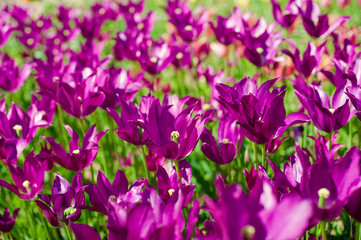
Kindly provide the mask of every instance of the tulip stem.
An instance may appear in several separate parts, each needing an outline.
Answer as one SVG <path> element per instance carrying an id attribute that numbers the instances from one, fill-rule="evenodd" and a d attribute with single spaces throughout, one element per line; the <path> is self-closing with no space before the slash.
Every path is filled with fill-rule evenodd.
<path id="1" fill-rule="evenodd" d="M 84 124 L 85 126 L 84 121 L 84 119 L 82 118 L 80 118 L 81 127 L 83 135 L 84 138 L 85 133 L 85 129 Z"/>
<path id="2" fill-rule="evenodd" d="M 182 184 L 181 177 L 179 164 L 179 160 L 175 160 L 174 162 L 175 162 L 176 171 L 177 173 L 178 179 L 180 183 L 181 186 Z"/>
<path id="3" fill-rule="evenodd" d="M 349 147 L 351 148 L 353 143 L 353 139 L 352 124 L 352 117 L 349 122 Z"/>
<path id="4" fill-rule="evenodd" d="M 68 239 L 71 240 L 73 239 L 71 234 L 70 233 L 69 228 L 66 224 L 65 226 L 64 224 L 67 235 Z"/>
<path id="5" fill-rule="evenodd" d="M 253 142 L 254 157 L 254 161 L 255 169 L 258 170 L 257 157 L 257 146 L 255 142 Z"/>
<path id="6" fill-rule="evenodd" d="M 262 166 L 266 168 L 266 163 L 265 150 L 266 146 L 264 143 L 262 146 Z"/>
<path id="7" fill-rule="evenodd" d="M 149 174 L 147 164 L 146 162 L 145 149 L 143 144 L 141 148 L 142 149 L 143 159 L 143 165 L 145 173 L 146 178 L 149 179 L 150 179 L 149 176 Z"/>
<path id="8" fill-rule="evenodd" d="M 357 240 L 360 240 L 360 231 L 361 223 L 356 221 L 355 238 L 353 239 Z"/>
<path id="9" fill-rule="evenodd" d="M 331 152 L 332 148 L 332 133 L 333 132 L 329 133 L 329 149 Z"/>
<path id="10" fill-rule="evenodd" d="M 323 240 L 327 240 L 327 235 L 325 226 L 325 222 L 324 221 L 320 221 L 319 226 L 320 224 L 322 238 Z"/>
<path id="11" fill-rule="evenodd" d="M 44 218 L 43 214 L 42 213 L 38 214 L 41 216 L 41 219 L 45 227 L 46 233 L 48 239 L 52 239 L 52 237 L 51 237 L 47 223 Z"/>

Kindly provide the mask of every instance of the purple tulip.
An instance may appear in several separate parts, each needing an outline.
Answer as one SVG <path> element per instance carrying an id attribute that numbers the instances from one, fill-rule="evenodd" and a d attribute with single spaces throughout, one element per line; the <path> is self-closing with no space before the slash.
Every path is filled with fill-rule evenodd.
<path id="1" fill-rule="evenodd" d="M 0 179 L 0 186 L 7 188 L 16 195 L 20 198 L 25 200 L 29 200 L 33 199 L 42 191 L 44 183 L 44 176 L 47 166 L 47 162 L 39 162 L 37 158 L 32 151 L 26 157 L 22 169 L 14 163 L 10 163 L 7 165 L 10 171 L 13 180 L 16 185 L 13 185 L 2 179 Z"/>
<path id="2" fill-rule="evenodd" d="M 217 84 L 217 88 L 220 94 L 220 101 L 230 112 L 234 117 L 241 128 L 242 133 L 253 142 L 261 145 L 281 136 L 287 127 L 298 123 L 308 121 L 307 117 L 300 113 L 295 113 L 291 114 L 286 117 L 286 113 L 283 100 L 285 93 L 285 86 L 274 88 L 271 92 L 270 88 L 273 86 L 277 79 L 270 80 L 264 83 L 258 88 L 255 82 L 255 79 L 245 78 L 233 87 L 233 88 L 226 85 Z"/>
<path id="3" fill-rule="evenodd" d="M 0 57 L 1 57 L 0 64 L 1 65 L 0 70 L 0 88 L 6 91 L 11 92 L 16 92 L 19 88 L 23 86 L 25 81 L 29 76 L 32 70 L 33 66 L 31 63 L 25 63 L 21 69 L 19 69 L 15 61 L 12 59 L 6 54 L 2 54 Z"/>
<path id="4" fill-rule="evenodd" d="M 260 67 L 267 66 L 271 64 L 276 62 L 283 61 L 282 57 L 277 57 L 278 47 L 285 39 L 281 38 L 282 32 L 274 32 L 275 24 L 270 24 L 268 27 L 266 20 L 262 18 L 260 18 L 253 27 L 249 26 L 252 25 L 244 20 L 243 19 L 244 27 L 244 33 L 239 33 L 237 36 L 245 46 L 245 50 L 244 55 L 251 63 L 260 68 Z"/>
<path id="5" fill-rule="evenodd" d="M 11 108 L 6 115 L 5 109 L 1 109 L 4 111 L 0 111 L 0 139 L 3 139 L 0 142 L 0 148 L 6 150 L 6 156 L 1 156 L 3 161 L 5 159 L 7 163 L 16 163 L 18 157 L 22 152 L 27 145 L 34 137 L 38 128 L 49 124 L 42 120 L 43 115 L 42 111 L 37 111 L 36 106 L 32 107 L 28 113 L 25 113 L 21 108 L 14 104 L 12 104 Z"/>
<path id="6" fill-rule="evenodd" d="M 108 222 L 107 227 L 109 230 L 109 240 L 113 240 L 121 238 L 130 240 L 131 239 L 182 239 L 182 232 L 184 228 L 184 218 L 182 214 L 182 204 L 183 200 L 182 195 L 178 192 L 173 192 L 171 200 L 165 203 L 161 199 L 157 194 L 156 189 L 149 189 L 149 196 L 147 201 L 138 204 L 128 211 L 114 202 L 110 202 L 110 207 L 108 215 Z"/>
<path id="7" fill-rule="evenodd" d="M 203 132 L 201 136 L 201 140 L 203 143 L 201 149 L 204 155 L 210 160 L 219 164 L 227 164 L 233 161 L 233 160 L 237 155 L 243 138 L 243 134 L 241 132 L 240 126 L 237 125 L 237 121 L 233 119 L 230 115 L 226 115 L 224 118 L 220 119 L 218 130 L 218 145 L 210 130 L 206 129 Z"/>
<path id="8" fill-rule="evenodd" d="M 350 100 L 352 104 L 357 111 L 356 115 L 359 120 L 361 121 L 361 88 L 352 86 L 350 86 L 346 88 L 346 94 Z"/>
<path id="9" fill-rule="evenodd" d="M 30 49 L 34 49 L 35 48 L 46 39 L 46 33 L 48 29 L 52 26 L 50 17 L 46 17 L 42 16 L 39 19 L 35 20 L 27 21 L 23 23 L 19 23 L 18 27 L 16 28 L 18 33 L 17 36 L 18 40 L 25 46 Z"/>
<path id="10" fill-rule="evenodd" d="M 139 145 L 143 145 L 148 141 L 148 136 L 146 132 L 141 131 L 135 123 L 139 119 L 143 121 L 143 115 L 140 111 L 140 109 L 143 105 L 139 107 L 131 103 L 128 103 L 121 98 L 118 99 L 122 107 L 121 116 L 113 109 L 107 108 L 108 113 L 114 120 L 117 123 L 118 127 L 116 131 L 118 135 L 121 139 L 137 146 Z M 144 104 L 147 100 L 152 98 L 142 96 L 142 103 Z M 149 106 L 144 106 L 147 107 Z"/>
<path id="11" fill-rule="evenodd" d="M 0 215 L 0 231 L 4 233 L 8 233 L 13 229 L 15 222 L 16 219 L 19 211 L 20 211 L 20 208 L 16 209 L 13 213 L 13 219 L 10 215 L 8 208 L 5 208 L 5 209 L 2 215 Z"/>
<path id="12" fill-rule="evenodd" d="M 330 99 L 327 95 L 322 88 L 320 84 L 314 83 L 307 89 L 309 93 L 304 92 L 302 93 L 295 89 L 295 93 L 301 102 L 303 106 L 307 111 L 315 126 L 320 130 L 324 131 L 328 133 L 332 133 L 340 129 L 351 119 L 355 112 L 353 108 L 350 109 L 350 101 L 345 94 L 345 90 L 348 84 L 347 81 L 345 81 L 339 85 L 336 90 L 332 97 L 332 107 Z"/>
<path id="13" fill-rule="evenodd" d="M 51 150 L 56 154 L 51 157 L 51 160 L 63 167 L 69 170 L 74 172 L 81 171 L 92 163 L 96 156 L 98 152 L 99 148 L 98 143 L 103 136 L 108 130 L 104 130 L 97 133 L 96 126 L 94 125 L 90 127 L 84 136 L 82 147 L 79 147 L 79 137 L 77 133 L 68 125 L 64 125 L 69 134 L 73 137 L 72 138 L 69 144 L 69 153 L 66 152 L 63 147 L 59 144 L 52 138 L 48 137 L 43 138 L 50 144 Z"/>
<path id="14" fill-rule="evenodd" d="M 58 88 L 55 93 L 51 92 L 47 90 L 40 91 L 40 94 L 51 97 L 59 103 L 63 110 L 73 117 L 78 118 L 84 118 L 92 113 L 104 102 L 105 96 L 103 92 L 99 91 L 95 79 L 96 78 L 95 73 L 86 76 L 86 73 L 79 73 L 73 75 L 74 81 L 70 83 L 63 82 L 57 80 Z"/>
<path id="15" fill-rule="evenodd" d="M 35 200 L 35 202 L 49 222 L 53 227 L 58 227 L 64 224 L 68 225 L 71 222 L 77 221 L 80 217 L 82 208 L 84 204 L 85 200 L 84 195 L 85 186 L 82 186 L 82 180 L 81 173 L 79 172 L 73 177 L 71 185 L 64 178 L 57 174 L 56 175 L 52 187 L 51 196 L 45 195 L 39 195 L 40 200 Z"/>
<path id="16" fill-rule="evenodd" d="M 321 62 L 323 53 L 326 49 L 325 46 L 327 42 L 326 40 L 324 43 L 317 47 L 311 42 L 308 42 L 307 47 L 303 55 L 303 57 L 301 61 L 299 50 L 293 43 L 289 42 L 293 50 L 293 54 L 291 51 L 285 49 L 281 51 L 289 56 L 292 60 L 294 65 L 297 70 L 303 77 L 307 78 L 312 75 L 314 74 Z"/>
<path id="17" fill-rule="evenodd" d="M 186 42 L 192 42 L 198 39 L 199 36 L 202 32 L 208 20 L 209 15 L 208 12 L 201 7 L 196 8 L 194 11 L 195 14 L 199 14 L 198 18 L 196 19 L 188 5 L 188 1 L 174 0 L 169 0 L 167 6 L 166 11 L 169 17 L 169 22 L 173 24 L 176 27 L 178 35 Z"/>
<path id="18" fill-rule="evenodd" d="M 5 11 L 1 11 L 0 16 L 0 47 L 2 48 L 7 42 L 10 37 L 10 36 L 14 29 L 10 23 L 9 22 L 10 14 L 6 13 Z"/>
<path id="19" fill-rule="evenodd" d="M 89 196 L 89 200 L 92 206 L 87 208 L 92 211 L 96 211 L 101 213 L 107 215 L 110 203 L 111 202 L 115 202 L 120 205 L 127 209 L 131 209 L 134 205 L 140 201 L 142 197 L 142 188 L 148 185 L 146 179 L 139 179 L 134 182 L 128 189 L 128 181 L 124 173 L 118 169 L 112 185 L 110 182 L 100 170 L 98 173 L 97 180 L 97 184 L 91 184 L 87 185 L 86 191 Z"/>
<path id="20" fill-rule="evenodd" d="M 294 239 L 302 236 L 308 225 L 308 222 L 313 213 L 312 206 L 308 200 L 303 200 L 295 195 L 287 197 L 278 203 L 272 187 L 268 182 L 259 178 L 252 190 L 248 195 L 244 194 L 240 186 L 235 184 L 230 186 L 225 186 L 223 182 L 218 178 L 215 182 L 219 198 L 216 201 L 209 198 L 205 200 L 206 206 L 211 215 L 213 220 L 205 224 L 206 228 L 205 237 L 208 239 Z"/>
<path id="21" fill-rule="evenodd" d="M 302 4 L 305 5 L 305 10 L 299 9 L 302 19 L 304 27 L 307 33 L 311 36 L 315 38 L 324 38 L 336 30 L 337 28 L 350 19 L 350 17 L 344 16 L 339 17 L 330 27 L 329 20 L 327 14 L 320 15 L 320 11 L 319 7 L 315 1 L 307 0 Z"/>
<path id="22" fill-rule="evenodd" d="M 148 117 L 143 121 L 137 121 L 138 125 L 144 129 L 148 134 L 150 139 L 149 148 L 150 150 L 163 157 L 172 160 L 181 160 L 190 154 L 193 150 L 198 142 L 198 141 L 206 123 L 210 120 L 216 110 L 210 110 L 204 113 L 203 118 L 199 114 L 191 118 L 194 110 L 194 106 L 189 106 L 175 117 L 169 110 L 170 106 L 161 106 L 158 98 L 150 104 Z"/>
<path id="23" fill-rule="evenodd" d="M 293 24 L 298 16 L 299 12 L 297 5 L 297 0 L 289 0 L 285 8 L 284 12 L 283 13 L 279 3 L 275 0 L 271 0 L 272 6 L 272 10 L 275 21 L 280 25 L 285 28 L 290 28 Z"/>
<path id="24" fill-rule="evenodd" d="M 217 23 L 216 25 L 211 22 L 210 21 L 210 25 L 212 28 L 218 41 L 225 45 L 229 45 L 234 43 L 237 41 L 236 34 L 240 33 L 244 33 L 244 28 L 242 20 L 242 13 L 240 8 L 236 7 L 235 7 L 232 13 L 227 17 L 217 16 Z"/>
<path id="25" fill-rule="evenodd" d="M 105 95 L 105 98 L 101 106 L 103 109 L 112 108 L 116 109 L 120 107 L 121 103 L 119 100 L 120 97 L 126 101 L 132 101 L 140 88 L 141 88 L 145 85 L 141 81 L 144 75 L 140 74 L 134 78 L 130 76 L 130 72 L 125 70 L 121 68 L 115 69 L 111 68 L 101 73 L 102 76 L 98 78 L 98 85 L 101 91 L 103 91 Z"/>
<path id="26" fill-rule="evenodd" d="M 162 166 L 158 166 L 157 175 L 156 173 L 157 179 L 157 183 L 159 194 L 162 200 L 166 202 L 170 199 L 174 192 L 178 192 L 180 189 L 184 199 L 182 206 L 186 207 L 193 196 L 195 185 L 191 184 L 192 176 L 192 171 L 190 166 L 186 159 L 179 162 L 180 170 L 180 175 L 182 180 L 181 184 L 178 179 L 175 167 L 174 166 L 169 174 Z"/>
<path id="27" fill-rule="evenodd" d="M 70 228 L 73 232 L 76 238 L 76 239 L 80 240 L 87 239 L 97 240 L 101 240 L 101 239 L 99 235 L 95 229 L 86 224 L 75 224 L 71 222 L 70 221 L 69 227 L 70 225 Z"/>

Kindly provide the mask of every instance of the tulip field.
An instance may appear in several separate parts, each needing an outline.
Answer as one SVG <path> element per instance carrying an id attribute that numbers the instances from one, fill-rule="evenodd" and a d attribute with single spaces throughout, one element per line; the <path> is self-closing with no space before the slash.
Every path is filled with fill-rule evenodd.
<path id="1" fill-rule="evenodd" d="M 347 0 L 135 0 L 23 1 L 0 1 L 0 239 L 113 240 L 170 240 L 174 239 L 225 240 L 361 239 L 361 0 Z"/>

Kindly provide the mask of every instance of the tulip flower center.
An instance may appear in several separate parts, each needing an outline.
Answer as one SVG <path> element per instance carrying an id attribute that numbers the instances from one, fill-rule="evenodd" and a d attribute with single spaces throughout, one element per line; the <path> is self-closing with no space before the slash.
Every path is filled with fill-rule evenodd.
<path id="1" fill-rule="evenodd" d="M 24 186 L 22 187 L 28 188 L 30 186 L 30 182 L 27 180 L 25 181 L 24 181 L 22 185 Z"/>
<path id="2" fill-rule="evenodd" d="M 41 28 L 42 27 L 44 26 L 44 22 L 42 20 L 38 20 L 40 21 L 37 21 L 37 27 Z"/>
<path id="3" fill-rule="evenodd" d="M 178 142 L 178 139 L 180 135 L 178 131 L 175 131 L 171 132 L 171 140 L 177 142 Z"/>
<path id="4" fill-rule="evenodd" d="M 76 98 L 81 102 L 82 102 L 82 98 L 79 96 Z"/>
<path id="5" fill-rule="evenodd" d="M 104 8 L 100 8 L 99 11 L 100 16 L 101 15 L 105 14 L 105 12 L 106 12 Z"/>
<path id="6" fill-rule="evenodd" d="M 34 39 L 30 38 L 27 40 L 27 44 L 30 45 L 32 45 L 34 43 Z"/>
<path id="7" fill-rule="evenodd" d="M 134 13 L 135 12 L 135 8 L 134 7 L 130 7 L 129 9 L 129 13 Z"/>
<path id="8" fill-rule="evenodd" d="M 263 48 L 259 47 L 255 50 L 260 54 L 262 54 L 264 50 Z"/>
<path id="9" fill-rule="evenodd" d="M 112 201 L 113 201 L 117 198 L 113 195 L 112 195 L 110 196 L 109 197 L 109 202 Z"/>
<path id="10" fill-rule="evenodd" d="M 180 8 L 176 8 L 174 12 L 177 14 L 181 14 L 181 9 Z"/>
<path id="11" fill-rule="evenodd" d="M 155 57 L 151 57 L 150 60 L 152 63 L 156 63 L 157 62 L 157 58 Z"/>
<path id="12" fill-rule="evenodd" d="M 76 212 L 76 208 L 70 207 L 66 209 L 65 208 L 64 215 L 65 217 L 69 215 L 74 214 Z"/>
<path id="13" fill-rule="evenodd" d="M 15 130 L 18 137 L 22 137 L 22 126 L 20 125 L 17 125 L 13 126 L 14 131 Z"/>
<path id="14" fill-rule="evenodd" d="M 325 203 L 326 199 L 328 199 L 330 195 L 330 191 L 329 190 L 325 188 L 322 188 L 318 190 L 319 201 L 318 202 L 318 207 L 322 208 L 325 207 Z"/>
<path id="15" fill-rule="evenodd" d="M 171 197 L 175 191 L 175 189 L 169 189 L 168 192 Z"/>
<path id="16" fill-rule="evenodd" d="M 139 30 L 142 30 L 144 28 L 144 24 L 143 23 L 139 23 L 137 26 L 138 31 Z"/>
<path id="17" fill-rule="evenodd" d="M 224 144 L 228 143 L 229 141 L 229 139 L 223 139 L 222 142 Z"/>
<path id="18" fill-rule="evenodd" d="M 331 109 L 333 108 L 329 109 L 330 113 L 333 114 L 335 110 L 336 109 Z"/>
<path id="19" fill-rule="evenodd" d="M 176 55 L 176 59 L 177 59 L 179 60 L 183 58 L 183 54 L 180 52 Z"/>
<path id="20" fill-rule="evenodd" d="M 64 36 L 66 36 L 66 37 L 70 35 L 69 29 L 68 31 L 67 29 L 63 31 Z"/>
<path id="21" fill-rule="evenodd" d="M 255 234 L 255 229 L 254 227 L 250 225 L 247 225 L 241 229 L 241 234 L 244 238 L 245 240 L 249 240 L 253 239 L 253 238 Z"/>
<path id="22" fill-rule="evenodd" d="M 31 191 L 30 187 L 30 183 L 27 179 L 26 181 L 24 181 L 22 185 L 23 185 L 24 189 L 25 187 L 28 193 L 29 192 Z"/>
<path id="23" fill-rule="evenodd" d="M 25 27 L 24 31 L 26 34 L 30 34 L 31 32 L 31 28 L 29 27 Z"/>
<path id="24" fill-rule="evenodd" d="M 75 149 L 75 151 L 74 149 L 72 153 L 75 154 L 79 154 L 80 153 L 79 149 Z"/>
<path id="25" fill-rule="evenodd" d="M 193 29 L 194 28 L 190 25 L 187 25 L 187 27 L 186 25 L 184 29 L 187 31 L 192 31 Z"/>
<path id="26" fill-rule="evenodd" d="M 206 103 L 202 105 L 202 109 L 203 111 L 207 111 L 207 110 L 211 109 L 211 105 L 207 103 Z"/>
<path id="27" fill-rule="evenodd" d="M 54 44 L 57 45 L 61 44 L 60 43 L 60 39 L 59 38 L 55 38 L 54 40 Z"/>

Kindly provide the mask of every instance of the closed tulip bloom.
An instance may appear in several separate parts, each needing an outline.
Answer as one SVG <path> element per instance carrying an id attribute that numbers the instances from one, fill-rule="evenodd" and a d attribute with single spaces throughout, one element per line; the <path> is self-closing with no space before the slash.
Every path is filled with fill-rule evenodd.
<path id="1" fill-rule="evenodd" d="M 6 207 L 2 215 L 0 215 L 0 231 L 4 233 L 8 233 L 13 229 L 15 222 L 16 219 L 19 211 L 20 211 L 20 208 L 16 209 L 13 213 L 13 217 L 11 217 L 8 207 L 7 209 Z"/>

